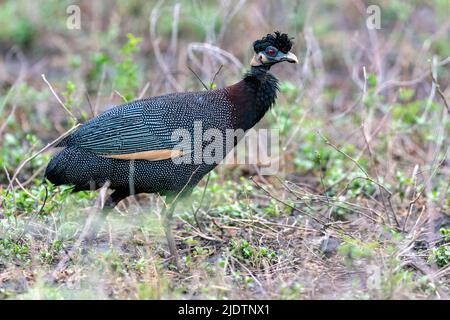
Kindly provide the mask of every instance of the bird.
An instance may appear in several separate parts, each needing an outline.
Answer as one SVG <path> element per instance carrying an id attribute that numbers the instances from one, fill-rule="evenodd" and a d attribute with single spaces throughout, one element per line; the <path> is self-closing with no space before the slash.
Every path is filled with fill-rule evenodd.
<path id="1" fill-rule="evenodd" d="M 256 125 L 274 104 L 279 90 L 278 79 L 268 71 L 274 65 L 282 62 L 299 63 L 295 54 L 290 51 L 293 44 L 292 39 L 287 34 L 274 31 L 253 42 L 254 55 L 250 63 L 250 69 L 243 76 L 242 80 L 230 86 L 204 91 L 180 92 L 144 98 L 113 107 L 86 122 L 55 145 L 60 150 L 52 156 L 43 177 L 55 185 L 71 185 L 73 192 L 99 189 L 107 183 L 112 192 L 105 202 L 103 210 L 104 216 L 123 199 L 131 195 L 142 193 L 155 193 L 165 198 L 165 205 L 162 210 L 163 223 L 171 257 L 179 269 L 177 249 L 171 230 L 171 222 L 174 210 L 179 200 L 188 196 L 201 179 L 218 165 L 218 161 L 212 162 L 198 157 L 189 141 L 193 141 L 199 130 L 203 133 L 210 129 L 223 134 L 228 130 L 242 130 L 244 133 Z M 233 141 L 231 146 L 222 146 L 222 160 L 243 136 L 237 136 Z M 201 151 L 208 147 L 207 141 L 200 141 Z"/>

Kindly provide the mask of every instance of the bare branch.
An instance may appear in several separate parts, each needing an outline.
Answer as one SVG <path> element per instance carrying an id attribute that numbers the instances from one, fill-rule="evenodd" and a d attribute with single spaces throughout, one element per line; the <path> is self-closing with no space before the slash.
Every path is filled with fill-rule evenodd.
<path id="1" fill-rule="evenodd" d="M 55 97 L 59 103 L 63 108 L 75 122 L 76 124 L 78 121 L 77 119 L 73 114 L 62 101 L 57 94 L 50 83 L 48 81 L 45 76 L 45 74 L 42 74 L 41 76 L 44 81 L 48 86 L 50 90 Z"/>

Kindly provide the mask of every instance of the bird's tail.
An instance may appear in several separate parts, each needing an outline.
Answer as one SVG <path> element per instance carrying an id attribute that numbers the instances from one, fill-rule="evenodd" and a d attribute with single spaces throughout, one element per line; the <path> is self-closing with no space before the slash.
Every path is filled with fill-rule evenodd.
<path id="1" fill-rule="evenodd" d="M 111 162 L 115 159 L 101 159 L 92 153 L 76 147 L 71 146 L 66 148 L 54 155 L 47 167 L 45 173 L 45 177 L 51 182 L 56 185 L 71 185 L 75 186 L 74 191 L 95 189 L 103 184 L 105 180 L 105 176 L 107 177 L 113 174 L 110 172 L 112 165 L 105 165 L 105 161 Z"/>
<path id="2" fill-rule="evenodd" d="M 67 166 L 66 163 L 68 161 L 64 161 L 64 151 L 66 150 L 61 150 L 53 156 L 47 167 L 45 171 L 44 178 L 48 180 L 52 183 L 56 185 L 60 185 L 66 183 L 67 183 L 65 172 Z"/>

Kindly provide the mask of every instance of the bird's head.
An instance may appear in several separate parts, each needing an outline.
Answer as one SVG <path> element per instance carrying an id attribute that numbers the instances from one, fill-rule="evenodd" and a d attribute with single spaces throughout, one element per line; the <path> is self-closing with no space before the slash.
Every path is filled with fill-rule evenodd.
<path id="1" fill-rule="evenodd" d="M 286 61 L 290 63 L 298 63 L 298 58 L 290 51 L 292 44 L 291 38 L 289 38 L 287 34 L 276 31 L 274 34 L 268 34 L 260 40 L 256 40 L 253 44 L 253 46 L 255 53 L 251 62 L 251 66 L 256 67 L 265 67 L 269 68 L 273 65 L 280 62 Z"/>

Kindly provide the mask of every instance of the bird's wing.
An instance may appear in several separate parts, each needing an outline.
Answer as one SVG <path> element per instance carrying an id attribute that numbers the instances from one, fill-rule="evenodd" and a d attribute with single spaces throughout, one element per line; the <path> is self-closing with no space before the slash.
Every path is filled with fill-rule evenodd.
<path id="1" fill-rule="evenodd" d="M 125 159 L 129 160 L 134 159 L 159 160 L 171 158 L 184 154 L 178 150 L 173 149 L 179 142 L 171 140 L 172 130 L 164 119 L 167 117 L 165 110 L 156 103 L 150 103 L 143 101 L 136 101 L 122 106 L 115 107 L 93 119 L 87 122 L 71 135 L 62 141 L 58 146 L 76 146 L 101 156 L 120 159 Z"/>

